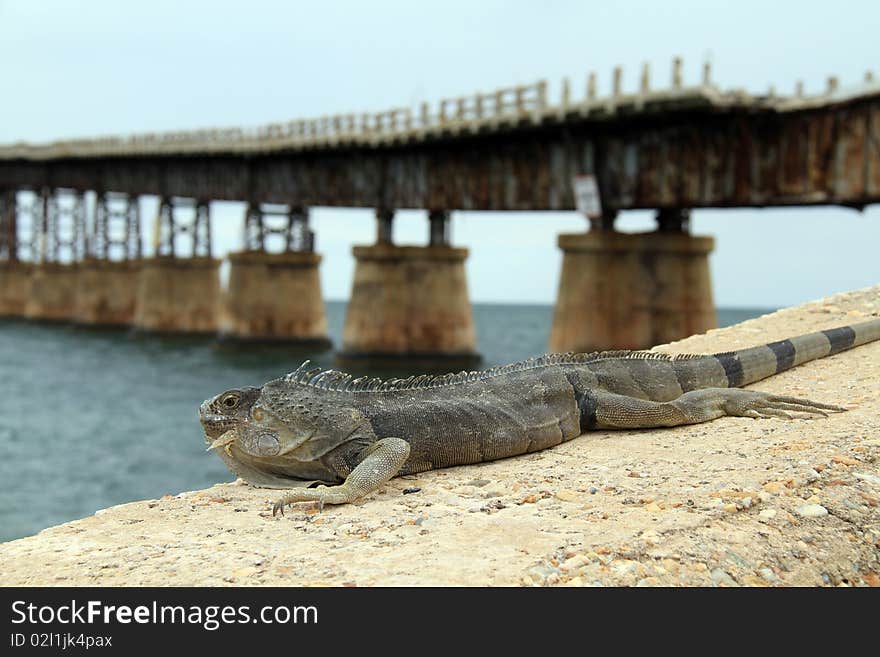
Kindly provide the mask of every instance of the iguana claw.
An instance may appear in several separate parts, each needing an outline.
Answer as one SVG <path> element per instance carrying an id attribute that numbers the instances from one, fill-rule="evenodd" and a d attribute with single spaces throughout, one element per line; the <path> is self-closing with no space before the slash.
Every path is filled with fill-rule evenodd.
<path id="1" fill-rule="evenodd" d="M 307 489 L 298 493 L 293 493 L 279 498 L 273 506 L 272 514 L 274 518 L 279 512 L 283 517 L 284 513 L 284 507 L 297 502 L 314 501 L 318 503 L 318 513 L 323 511 L 325 502 L 324 493 L 319 489 L 327 487 L 322 486 L 317 489 Z"/>
<path id="2" fill-rule="evenodd" d="M 330 486 L 320 485 L 314 488 L 302 488 L 294 490 L 280 498 L 273 507 L 273 517 L 280 510 L 283 516 L 283 507 L 291 503 L 312 501 L 318 503 L 318 512 L 322 511 L 325 504 L 344 504 L 353 502 L 374 491 L 381 485 L 396 474 L 409 456 L 410 446 L 406 441 L 395 437 L 387 437 L 371 445 L 358 465 L 351 471 L 342 484 Z"/>
<path id="3" fill-rule="evenodd" d="M 728 398 L 723 406 L 728 415 L 757 418 L 780 417 L 791 419 L 795 417 L 807 417 L 814 415 L 827 417 L 829 412 L 842 412 L 848 409 L 839 406 L 788 396 L 783 396 L 755 391 L 739 390 L 732 390 L 725 393 Z M 785 411 L 795 412 L 795 416 L 791 415 Z"/>

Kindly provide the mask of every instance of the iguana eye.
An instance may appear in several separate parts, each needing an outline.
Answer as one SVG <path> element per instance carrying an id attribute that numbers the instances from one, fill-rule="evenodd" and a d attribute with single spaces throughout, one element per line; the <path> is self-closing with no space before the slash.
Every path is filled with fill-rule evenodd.
<path id="1" fill-rule="evenodd" d="M 239 400 L 239 396 L 235 393 L 230 393 L 221 398 L 221 404 L 227 408 L 231 409 L 237 407 Z"/>

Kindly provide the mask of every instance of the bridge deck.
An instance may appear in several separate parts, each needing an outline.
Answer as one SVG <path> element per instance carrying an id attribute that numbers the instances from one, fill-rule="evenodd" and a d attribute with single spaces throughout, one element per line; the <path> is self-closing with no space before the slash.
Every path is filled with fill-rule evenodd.
<path id="1" fill-rule="evenodd" d="M 604 206 L 608 209 L 836 204 L 858 206 L 880 201 L 880 84 L 870 82 L 847 93 L 834 89 L 816 97 L 751 96 L 741 91 L 723 92 L 710 84 L 597 98 L 589 92 L 583 101 L 572 102 L 565 86 L 560 103 L 548 105 L 545 83 L 441 101 L 436 111 L 399 109 L 372 115 L 349 115 L 271 125 L 252 130 L 213 130 L 52 142 L 44 145 L 19 144 L 0 147 L 0 188 L 62 187 L 221 200 L 256 200 L 297 205 L 492 210 L 573 210 L 572 177 L 585 173 L 596 173 Z"/>

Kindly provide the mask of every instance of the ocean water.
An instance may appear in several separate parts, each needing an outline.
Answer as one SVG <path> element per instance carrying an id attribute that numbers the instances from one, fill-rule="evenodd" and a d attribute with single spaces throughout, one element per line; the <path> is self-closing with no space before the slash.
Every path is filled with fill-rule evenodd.
<path id="1" fill-rule="evenodd" d="M 88 515 L 111 505 L 206 487 L 233 478 L 217 456 L 207 453 L 197 417 L 198 404 L 229 387 L 261 384 L 296 368 L 307 357 L 322 367 L 333 367 L 333 352 L 315 354 L 287 349 L 234 351 L 218 348 L 211 339 L 132 337 L 124 331 L 99 331 L 63 325 L 34 324 L 15 320 L 0 320 L 0 542 L 29 535 L 49 526 Z M 553 306 L 473 305 L 483 368 L 545 353 Z M 327 302 L 331 339 L 339 345 L 345 313 L 344 302 Z M 765 309 L 719 309 L 719 326 L 726 326 L 770 311 Z M 403 372 L 384 372 L 350 369 L 356 374 L 399 375 Z"/>

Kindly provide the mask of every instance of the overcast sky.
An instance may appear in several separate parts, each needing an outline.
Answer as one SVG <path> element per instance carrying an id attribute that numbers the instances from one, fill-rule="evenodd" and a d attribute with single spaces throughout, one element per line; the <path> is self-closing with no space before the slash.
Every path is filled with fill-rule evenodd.
<path id="1" fill-rule="evenodd" d="M 721 87 L 763 92 L 771 85 L 787 93 L 802 79 L 808 93 L 822 90 L 828 75 L 838 75 L 842 86 L 859 83 L 869 68 L 880 74 L 880 2 L 684 1 L 607 3 L 548 0 L 527 2 L 480 0 L 333 2 L 211 1 L 0 0 L 0 143 L 219 126 L 244 126 L 337 113 L 374 111 L 548 78 L 553 99 L 563 77 L 570 77 L 576 99 L 590 70 L 598 72 L 600 93 L 608 93 L 613 66 L 624 66 L 624 87 L 634 90 L 643 61 L 651 64 L 654 87 L 668 84 L 672 57 L 684 57 L 686 82 L 697 82 L 703 59 L 712 61 L 714 79 Z M 693 213 L 693 232 L 716 236 L 717 246 L 711 261 L 716 302 L 723 306 L 780 307 L 880 282 L 880 209 L 873 207 L 862 213 L 836 208 L 701 210 Z M 454 243 L 472 249 L 467 268 L 473 301 L 554 302 L 561 260 L 556 244 L 557 233 L 583 230 L 586 222 L 574 213 L 456 213 L 453 224 Z M 312 211 L 322 263 L 322 284 L 326 298 L 347 298 L 353 271 L 351 244 L 372 242 L 376 230 L 371 211 L 316 208 Z M 242 205 L 215 204 L 215 246 L 221 252 L 240 248 Z M 424 243 L 428 233 L 424 212 L 400 212 L 395 227 L 396 242 Z M 618 223 L 622 230 L 644 230 L 653 227 L 651 212 L 629 212 Z M 152 198 L 142 203 L 151 220 L 157 205 Z"/>

